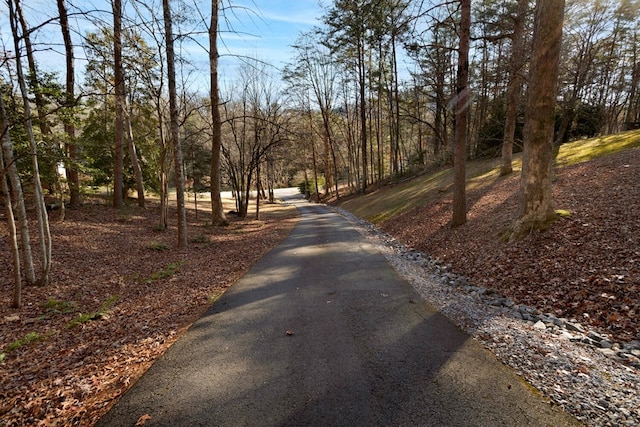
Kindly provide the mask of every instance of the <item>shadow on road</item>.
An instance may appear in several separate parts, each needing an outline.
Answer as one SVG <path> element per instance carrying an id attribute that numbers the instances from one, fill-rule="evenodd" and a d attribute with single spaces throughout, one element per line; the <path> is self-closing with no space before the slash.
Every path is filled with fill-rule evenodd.
<path id="1" fill-rule="evenodd" d="M 301 219 L 288 238 L 260 261 L 236 284 L 228 290 L 200 320 L 169 350 L 98 424 L 105 426 L 133 425 L 144 413 L 153 417 L 145 425 L 260 426 L 442 426 L 573 425 L 573 421 L 541 400 L 524 382 L 418 296 L 414 289 L 390 267 L 384 257 L 343 218 L 321 206 L 290 199 L 301 209 Z"/>

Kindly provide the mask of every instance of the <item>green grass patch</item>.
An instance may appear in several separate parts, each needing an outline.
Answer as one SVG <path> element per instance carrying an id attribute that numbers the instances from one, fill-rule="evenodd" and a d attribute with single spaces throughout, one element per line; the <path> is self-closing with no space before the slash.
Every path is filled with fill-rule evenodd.
<path id="1" fill-rule="evenodd" d="M 118 296 L 114 295 L 105 300 L 98 311 L 86 314 L 80 314 L 73 319 L 67 326 L 69 328 L 73 328 L 81 324 L 100 319 L 107 315 L 112 305 L 118 300 Z"/>
<path id="2" fill-rule="evenodd" d="M 411 209 L 423 206 L 427 206 L 440 201 L 452 191 L 453 173 L 452 168 L 443 168 L 396 185 L 391 185 L 366 195 L 351 198 L 340 203 L 340 206 L 356 215 L 373 223 L 377 224 L 401 214 Z M 560 146 L 556 160 L 556 165 L 560 167 L 582 163 L 603 156 L 634 148 L 640 146 L 640 130 L 635 130 L 622 133 L 568 143 Z M 466 163 L 467 185 L 467 190 L 484 189 L 503 178 L 499 176 L 501 162 L 500 158 L 471 161 Z M 522 167 L 522 154 L 518 153 L 513 155 L 513 165 L 514 173 L 519 174 Z"/>
<path id="3" fill-rule="evenodd" d="M 148 284 L 152 283 L 155 281 L 170 277 L 174 275 L 179 269 L 182 266 L 183 262 L 174 262 L 176 263 L 171 263 L 164 268 L 159 270 L 155 272 L 148 278 L 142 280 L 143 283 Z"/>
<path id="4" fill-rule="evenodd" d="M 23 337 L 13 342 L 0 352 L 0 363 L 2 363 L 6 357 L 7 354 L 18 349 L 19 348 L 32 343 L 35 342 L 44 340 L 46 338 L 44 336 L 36 332 L 31 332 Z"/>
<path id="5" fill-rule="evenodd" d="M 148 247 L 150 250 L 157 251 L 165 251 L 169 249 L 168 245 L 164 243 L 160 242 L 151 242 Z"/>
<path id="6" fill-rule="evenodd" d="M 640 147 L 640 130 L 634 130 L 616 134 L 583 140 L 576 141 L 564 144 L 560 147 L 556 161 L 557 165 L 564 166 L 579 164 L 596 158 L 616 153 L 633 148 Z"/>
<path id="7" fill-rule="evenodd" d="M 44 309 L 47 314 L 68 314 L 74 311 L 76 307 L 74 302 L 57 300 L 53 298 L 51 298 L 45 302 L 40 304 L 41 308 Z"/>

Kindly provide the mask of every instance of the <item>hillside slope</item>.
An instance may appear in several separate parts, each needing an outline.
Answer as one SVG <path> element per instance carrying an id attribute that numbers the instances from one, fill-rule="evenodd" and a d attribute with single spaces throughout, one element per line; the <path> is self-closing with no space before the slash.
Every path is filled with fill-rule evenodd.
<path id="1" fill-rule="evenodd" d="M 451 193 L 446 185 L 437 188 L 424 182 L 446 176 L 444 171 L 415 183 L 385 189 L 369 195 L 348 201 L 343 207 L 378 224 L 382 229 L 407 245 L 451 264 L 455 271 L 468 277 L 473 284 L 494 289 L 517 302 L 535 306 L 544 311 L 563 317 L 574 318 L 622 341 L 640 340 L 640 148 L 628 149 L 581 163 L 571 164 L 583 160 L 576 149 L 558 159 L 568 165 L 557 169 L 553 195 L 556 209 L 569 210 L 570 216 L 561 219 L 545 232 L 534 233 L 515 243 L 505 244 L 498 236 L 512 221 L 517 213 L 519 173 L 501 179 L 493 172 L 491 164 L 484 163 L 486 171 L 476 170 L 471 175 L 481 176 L 470 181 L 468 195 L 468 224 L 455 229 L 449 228 L 452 206 Z M 402 201 L 402 207 L 395 210 L 388 205 L 394 197 Z M 422 191 L 422 204 L 408 195 Z M 581 150 L 594 150 L 583 145 Z"/>

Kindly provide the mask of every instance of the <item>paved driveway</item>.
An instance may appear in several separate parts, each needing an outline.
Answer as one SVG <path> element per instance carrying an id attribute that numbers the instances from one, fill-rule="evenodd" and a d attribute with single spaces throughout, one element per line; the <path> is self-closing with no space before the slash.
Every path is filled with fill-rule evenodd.
<path id="1" fill-rule="evenodd" d="M 578 425 L 573 419 L 544 402 L 538 394 L 479 345 L 421 299 L 347 220 L 324 207 L 295 199 L 303 216 L 288 238 L 255 265 L 239 282 L 232 286 L 190 330 L 168 350 L 101 421 L 100 426 L 132 426 L 144 413 L 153 417 L 145 424 L 168 426 L 549 426 Z"/>

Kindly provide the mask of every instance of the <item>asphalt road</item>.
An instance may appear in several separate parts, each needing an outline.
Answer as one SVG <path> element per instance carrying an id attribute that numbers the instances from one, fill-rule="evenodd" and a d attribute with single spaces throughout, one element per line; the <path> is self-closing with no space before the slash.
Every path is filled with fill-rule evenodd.
<path id="1" fill-rule="evenodd" d="M 390 267 L 385 259 L 345 219 L 323 207 L 295 200 L 303 216 L 288 238 L 262 259 L 166 352 L 97 425 L 102 426 L 133 426 L 144 413 L 153 417 L 144 424 L 150 426 L 556 426 L 579 424 L 573 419 L 543 401 L 539 394 L 428 304 Z"/>

